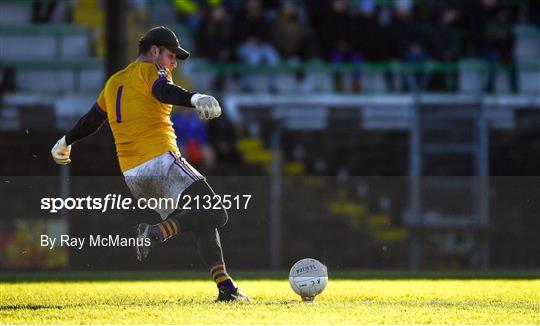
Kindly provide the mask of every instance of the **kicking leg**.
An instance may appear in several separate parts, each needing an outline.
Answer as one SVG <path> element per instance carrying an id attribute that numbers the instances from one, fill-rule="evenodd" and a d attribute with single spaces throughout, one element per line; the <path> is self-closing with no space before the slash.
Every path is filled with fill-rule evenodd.
<path id="1" fill-rule="evenodd" d="M 233 281 L 226 271 L 219 234 L 217 229 L 225 225 L 228 219 L 227 211 L 223 208 L 218 210 L 212 209 L 204 209 L 200 207 L 190 207 L 193 209 L 187 210 L 178 210 L 174 212 L 163 222 L 153 225 L 143 224 L 139 225 L 139 237 L 151 237 L 152 243 L 159 242 L 163 242 L 179 234 L 186 232 L 192 232 L 194 236 L 197 249 L 200 257 L 209 270 L 218 288 L 219 293 L 218 297 L 218 301 L 231 301 L 235 300 L 246 301 L 250 301 L 249 297 L 238 290 Z M 213 197 L 215 193 L 205 180 L 198 180 L 191 185 L 182 193 L 182 197 L 186 196 L 192 199 L 198 196 L 201 198 L 206 195 Z M 143 247 L 137 252 L 141 252 L 140 258 L 144 259 L 148 254 L 151 247 Z M 179 207 L 184 207 L 182 203 Z"/>
<path id="2" fill-rule="evenodd" d="M 208 228 L 194 232 L 193 232 L 196 244 L 200 257 L 207 267 L 211 275 L 217 286 L 219 294 L 217 300 L 220 301 L 231 301 L 235 300 L 244 301 L 250 301 L 250 298 L 239 290 L 234 283 L 234 282 L 227 272 L 224 261 L 219 233 L 217 229 Z"/>
<path id="3" fill-rule="evenodd" d="M 250 301 L 249 297 L 241 292 L 236 286 L 226 270 L 220 238 L 218 229 L 225 225 L 228 219 L 227 211 L 223 208 L 219 210 L 210 209 L 206 210 L 202 209 L 197 211 L 197 224 L 193 223 L 193 227 L 192 231 L 200 258 L 208 269 L 217 286 L 219 292 L 217 301 Z M 205 182 L 197 182 L 191 190 L 198 194 L 215 196 L 215 193 L 211 187 Z"/>

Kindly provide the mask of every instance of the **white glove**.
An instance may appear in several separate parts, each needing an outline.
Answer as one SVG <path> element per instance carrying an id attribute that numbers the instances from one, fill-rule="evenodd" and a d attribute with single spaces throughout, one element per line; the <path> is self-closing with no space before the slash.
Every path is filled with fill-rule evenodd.
<path id="1" fill-rule="evenodd" d="M 71 145 L 67 145 L 64 135 L 60 140 L 59 139 L 53 147 L 51 151 L 51 152 L 53 159 L 57 164 L 64 165 L 71 163 L 70 157 L 69 159 L 71 149 Z"/>
<path id="2" fill-rule="evenodd" d="M 191 102 L 193 106 L 194 104 L 196 110 L 198 114 L 201 119 L 211 119 L 219 117 L 221 114 L 221 109 L 219 104 L 217 100 L 213 97 L 208 95 L 202 94 L 196 94 L 192 95 Z"/>

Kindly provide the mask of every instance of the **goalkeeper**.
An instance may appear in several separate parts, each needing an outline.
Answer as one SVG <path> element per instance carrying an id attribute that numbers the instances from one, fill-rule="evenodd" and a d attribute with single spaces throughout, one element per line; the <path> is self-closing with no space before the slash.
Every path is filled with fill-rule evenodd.
<path id="1" fill-rule="evenodd" d="M 126 182 L 134 196 L 138 198 L 176 198 L 180 194 L 191 197 L 208 195 L 213 196 L 214 192 L 203 176 L 182 157 L 176 143 L 176 137 L 170 120 L 171 106 L 176 105 L 194 108 L 201 119 L 212 119 L 221 116 L 221 107 L 214 97 L 186 90 L 172 83 L 171 73 L 177 66 L 177 60 L 186 60 L 190 53 L 181 47 L 175 34 L 168 28 L 161 26 L 150 29 L 139 41 L 138 59 L 108 79 L 95 104 L 54 146 L 51 151 L 55 162 L 62 165 L 70 163 L 71 145 L 97 131 L 107 119 L 115 139 L 118 160 Z M 163 221 L 155 225 L 139 224 L 137 230 L 139 239 L 149 238 L 152 244 L 162 242 L 184 232 L 193 232 L 200 257 L 208 268 L 218 288 L 218 301 L 251 300 L 238 289 L 226 270 L 218 230 L 226 223 L 228 218 L 226 210 L 202 209 L 183 211 L 173 208 L 156 209 Z M 147 257 L 152 246 L 137 246 L 137 258 L 141 261 Z M 136 241 L 142 244 L 149 241 Z"/>

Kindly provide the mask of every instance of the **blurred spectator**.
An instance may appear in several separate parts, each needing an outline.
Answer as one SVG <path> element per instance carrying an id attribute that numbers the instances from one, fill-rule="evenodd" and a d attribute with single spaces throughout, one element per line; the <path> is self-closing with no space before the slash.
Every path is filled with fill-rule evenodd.
<path id="1" fill-rule="evenodd" d="M 201 18 L 200 17 L 201 10 L 200 9 L 199 1 L 195 0 L 174 0 L 174 5 L 176 9 L 178 16 L 179 21 L 187 22 L 188 26 L 193 29 L 197 29 L 197 28 L 200 23 Z"/>
<path id="2" fill-rule="evenodd" d="M 362 59 L 369 62 L 379 62 L 391 59 L 392 42 L 388 28 L 381 23 L 380 15 L 384 15 L 384 11 L 379 11 L 377 7 L 377 0 L 360 0 L 357 5 L 354 11 L 353 20 L 354 27 L 351 33 L 356 36 L 353 44 L 355 51 L 359 53 Z M 384 80 L 387 86 L 392 85 L 391 80 L 393 76 L 389 73 L 384 73 Z"/>
<path id="3" fill-rule="evenodd" d="M 249 37 L 238 49 L 237 54 L 240 60 L 248 64 L 252 65 L 267 64 L 272 65 L 276 64 L 280 62 L 280 58 L 278 53 L 276 49 L 269 43 L 263 42 L 259 39 L 255 37 Z"/>
<path id="4" fill-rule="evenodd" d="M 491 93 L 494 89 L 497 69 L 496 64 L 505 64 L 509 70 L 510 84 L 513 91 L 517 89 L 513 54 L 514 38 L 512 28 L 512 14 L 509 9 L 498 4 L 497 0 L 482 0 L 478 3 L 469 4 L 467 11 L 468 15 L 468 20 L 467 28 L 471 34 L 470 46 L 475 56 L 486 59 L 490 65 L 488 72 L 488 80 L 486 90 Z"/>
<path id="5" fill-rule="evenodd" d="M 449 1 L 447 2 L 434 2 L 439 4 L 438 8 L 432 8 L 434 13 L 432 17 L 436 18 L 429 24 L 428 39 L 430 51 L 433 57 L 438 60 L 445 62 L 454 62 L 460 54 L 460 38 L 457 31 L 460 27 L 461 18 L 462 16 L 460 8 Z"/>
<path id="6" fill-rule="evenodd" d="M 326 15 L 329 9 L 329 5 L 328 0 L 324 1 L 305 1 L 303 5 L 306 13 L 306 23 L 312 28 L 314 36 L 314 41 L 317 42 L 316 46 L 320 47 L 320 39 L 323 34 L 326 27 L 324 23 Z"/>
<path id="7" fill-rule="evenodd" d="M 264 65 L 276 65 L 280 63 L 279 55 L 276 49 L 271 44 L 264 42 L 264 43 L 259 39 L 255 37 L 250 37 L 242 44 L 241 44 L 237 51 L 237 55 L 240 61 L 249 65 L 255 66 Z M 245 74 L 242 79 L 242 88 L 246 91 L 252 91 L 254 87 L 252 76 Z M 277 90 L 277 82 L 275 73 L 270 73 L 268 76 L 269 91 L 273 92 Z"/>
<path id="8" fill-rule="evenodd" d="M 394 15 L 391 25 L 391 30 L 392 40 L 396 47 L 395 50 L 394 55 L 401 59 L 412 59 L 427 56 L 424 46 L 424 37 L 421 24 L 414 16 L 412 11 L 409 7 L 401 6 L 395 6 Z"/>
<path id="9" fill-rule="evenodd" d="M 413 4 L 413 0 L 394 0 L 394 6 L 397 12 L 406 12 L 410 13 L 412 12 L 414 8 Z M 448 0 L 444 0 L 446 1 Z"/>
<path id="10" fill-rule="evenodd" d="M 311 32 L 304 19 L 301 18 L 299 12 L 300 8 L 290 1 L 285 1 L 281 7 L 272 30 L 272 41 L 279 53 L 282 59 L 290 63 L 296 63 L 307 60 L 313 56 L 315 51 Z M 298 72 L 294 75 L 295 83 L 300 87 L 305 86 L 305 74 Z"/>
<path id="11" fill-rule="evenodd" d="M 323 34 L 321 36 L 321 45 L 327 59 L 333 63 L 343 63 L 347 62 L 358 63 L 362 62 L 362 58 L 353 45 L 353 39 L 357 36 L 351 33 L 355 24 L 349 12 L 348 3 L 344 0 L 332 0 L 330 9 L 325 18 Z M 344 91 L 343 79 L 343 75 L 337 72 L 334 76 L 335 87 L 337 91 Z M 353 88 L 359 90 L 359 74 L 354 74 L 353 79 Z"/>
<path id="12" fill-rule="evenodd" d="M 270 20 L 265 17 L 259 0 L 248 0 L 246 3 L 245 12 L 241 15 L 237 17 L 235 33 L 238 37 L 239 43 L 236 54 L 240 62 L 255 66 L 260 65 L 275 65 L 280 62 L 280 58 L 278 52 L 269 42 L 269 34 Z M 252 76 L 244 75 L 242 79 L 242 88 L 247 91 L 253 90 L 253 81 Z M 277 87 L 276 75 L 270 74 L 268 77 L 270 91 L 275 91 Z"/>
<path id="13" fill-rule="evenodd" d="M 255 39 L 262 43 L 269 42 L 269 31 L 271 24 L 270 20 L 265 15 L 260 0 L 247 0 L 244 9 L 237 13 L 234 24 L 234 30 L 235 44 L 238 45 L 245 43 L 249 39 Z"/>
<path id="14" fill-rule="evenodd" d="M 353 22 L 346 0 L 332 0 L 330 10 L 327 14 L 325 20 L 323 33 L 321 36 L 322 47 L 326 58 L 332 62 L 342 62 L 351 60 L 354 57 L 358 59 L 359 53 L 354 53 L 353 42 L 353 38 L 356 36 L 351 33 Z"/>
<path id="15" fill-rule="evenodd" d="M 32 4 L 32 23 L 47 23 L 51 21 L 56 10 L 57 10 L 58 2 L 56 1 L 34 1 Z"/>
<path id="16" fill-rule="evenodd" d="M 428 59 L 428 54 L 425 47 L 425 40 L 422 25 L 414 16 L 412 5 L 409 5 L 410 1 L 400 0 L 395 3 L 394 18 L 391 24 L 391 33 L 393 42 L 395 45 L 395 55 L 400 59 L 410 63 L 424 64 Z M 427 83 L 427 75 L 419 71 L 405 73 L 405 87 L 407 90 L 420 89 L 424 89 Z"/>
<path id="17" fill-rule="evenodd" d="M 358 11 L 353 17 L 354 28 L 351 32 L 355 37 L 354 47 L 361 57 L 368 61 L 381 61 L 388 60 L 390 55 L 388 45 L 390 42 L 388 35 L 388 31 L 379 22 L 376 15 L 376 4 L 375 0 L 363 0 L 358 3 Z"/>
<path id="18" fill-rule="evenodd" d="M 233 43 L 232 30 L 225 9 L 221 4 L 210 8 L 206 15 L 204 16 L 201 24 L 196 36 L 196 44 L 198 52 L 201 56 L 215 63 L 230 63 L 233 59 L 233 54 L 232 41 Z M 224 78 L 223 74 L 219 74 L 214 81 L 212 87 L 217 90 L 223 90 Z"/>
<path id="19" fill-rule="evenodd" d="M 49 23 L 53 22 L 58 23 L 68 22 L 72 21 L 72 7 L 73 1 L 44 0 L 37 0 L 32 2 L 32 23 L 42 24 Z"/>
<path id="20" fill-rule="evenodd" d="M 455 90 L 457 86 L 457 73 L 453 72 L 427 74 L 422 70 L 428 60 L 451 64 L 456 63 L 461 57 L 471 55 L 513 67 L 513 24 L 512 5 L 501 6 L 498 0 L 478 0 L 474 1 L 458 0 L 430 1 L 400 0 L 385 1 L 373 0 L 327 0 L 298 2 L 293 0 L 192 0 L 188 1 L 174 0 L 178 7 L 186 14 L 195 12 L 193 8 L 208 8 L 197 29 L 197 48 L 202 56 L 214 62 L 225 63 L 236 61 L 255 66 L 279 64 L 282 60 L 295 62 L 308 60 L 315 56 L 331 63 L 353 63 L 353 68 L 348 74 L 334 73 L 334 89 L 338 91 L 349 90 L 358 91 L 362 88 L 359 69 L 355 71 L 355 65 L 368 61 L 387 61 L 395 59 L 418 65 L 412 65 L 414 70 L 403 76 L 394 75 L 392 86 L 402 90 L 420 89 L 439 90 Z M 247 71 L 240 76 L 244 90 L 261 89 L 263 79 L 260 74 Z M 521 6 L 523 18 L 527 15 L 532 22 L 538 15 L 538 3 L 530 3 Z M 493 69 L 489 74 L 488 90 L 494 89 L 495 73 Z M 223 89 L 223 76 L 218 76 L 214 88 Z M 271 73 L 269 77 L 270 90 L 274 89 L 277 81 Z M 515 73 L 510 69 L 512 88 L 515 88 Z M 385 77 L 389 83 L 390 72 Z"/>
<path id="21" fill-rule="evenodd" d="M 455 63 L 460 55 L 460 37 L 457 31 L 461 17 L 461 10 L 450 2 L 438 3 L 440 8 L 432 8 L 436 14 L 432 15 L 436 18 L 427 32 L 428 43 L 429 51 L 434 59 L 443 63 Z M 448 90 L 455 91 L 457 88 L 457 73 L 437 73 L 433 75 L 430 85 L 430 90 Z"/>
<path id="22" fill-rule="evenodd" d="M 513 28 L 510 19 L 511 14 L 507 8 L 500 8 L 496 12 L 493 20 L 488 21 L 485 31 L 486 42 L 485 57 L 490 64 L 501 64 L 505 65 L 509 72 L 510 84 L 512 91 L 515 92 L 517 88 L 516 81 L 516 76 L 514 66 L 514 55 L 513 51 L 514 41 Z M 489 69 L 489 72 L 487 90 L 490 92 L 494 91 L 494 87 L 497 68 Z"/>
<path id="23" fill-rule="evenodd" d="M 179 110 L 171 116 L 171 118 L 177 139 L 178 146 L 183 156 L 195 167 L 204 170 L 212 167 L 215 163 L 214 153 L 207 141 L 208 135 L 206 127 L 199 118 L 197 113 L 193 110 Z"/>
<path id="24" fill-rule="evenodd" d="M 286 1 L 282 5 L 272 30 L 272 42 L 283 59 L 297 61 L 307 58 L 312 52 L 311 37 L 311 33 L 308 26 L 300 19 L 296 5 L 290 1 Z"/>
<path id="25" fill-rule="evenodd" d="M 221 62 L 223 63 L 232 61 L 232 43 L 233 39 L 232 35 L 232 31 L 228 17 L 224 7 L 220 5 L 209 8 L 208 12 L 203 18 L 202 22 L 196 36 L 196 44 L 199 55 L 208 59 L 214 62 Z"/>
<path id="26" fill-rule="evenodd" d="M 528 4 L 528 13 L 529 19 L 528 19 L 531 24 L 534 24 L 540 27 L 540 1 L 529 1 Z"/>

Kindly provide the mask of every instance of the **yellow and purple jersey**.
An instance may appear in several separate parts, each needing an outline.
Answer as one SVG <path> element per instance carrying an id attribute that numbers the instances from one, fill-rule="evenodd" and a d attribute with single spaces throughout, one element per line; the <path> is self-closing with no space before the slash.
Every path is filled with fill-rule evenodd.
<path id="1" fill-rule="evenodd" d="M 176 142 L 176 137 L 170 117 L 172 105 L 163 103 L 153 96 L 152 91 L 157 82 L 167 79 L 172 80 L 170 71 L 163 67 L 147 62 L 133 62 L 124 69 L 116 73 L 109 78 L 96 103 L 97 108 L 106 114 L 115 139 L 117 153 L 121 170 L 124 172 L 166 152 L 170 151 L 175 153 L 179 152 Z"/>

